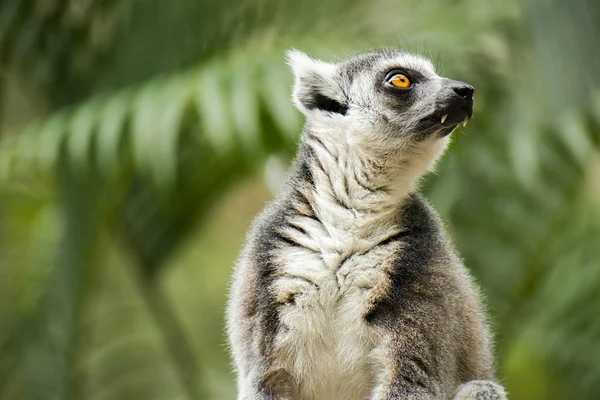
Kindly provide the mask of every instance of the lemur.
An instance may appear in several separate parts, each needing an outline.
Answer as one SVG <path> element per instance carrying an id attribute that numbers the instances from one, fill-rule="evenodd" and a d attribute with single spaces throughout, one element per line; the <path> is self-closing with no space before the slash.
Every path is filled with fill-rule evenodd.
<path id="1" fill-rule="evenodd" d="M 227 312 L 228 334 L 237 374 L 238 400 L 468 399 L 487 400 L 506 400 L 505 390 L 495 379 L 491 336 L 477 286 L 456 253 L 437 214 L 417 192 L 418 179 L 430 170 L 449 143 L 450 132 L 473 116 L 474 87 L 437 75 L 431 62 L 419 56 L 399 50 L 383 49 L 362 53 L 336 63 L 319 62 L 296 50 L 288 52 L 288 62 L 295 75 L 293 102 L 307 119 L 297 155 L 284 188 L 255 220 L 235 270 Z"/>

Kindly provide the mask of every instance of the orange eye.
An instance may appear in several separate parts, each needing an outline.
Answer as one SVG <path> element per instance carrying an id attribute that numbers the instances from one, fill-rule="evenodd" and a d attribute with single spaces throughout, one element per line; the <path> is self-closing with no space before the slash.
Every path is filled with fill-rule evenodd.
<path id="1" fill-rule="evenodd" d="M 410 87 L 411 83 L 409 79 L 404 75 L 400 74 L 396 74 L 389 79 L 388 82 L 394 86 L 400 88 L 406 88 Z"/>

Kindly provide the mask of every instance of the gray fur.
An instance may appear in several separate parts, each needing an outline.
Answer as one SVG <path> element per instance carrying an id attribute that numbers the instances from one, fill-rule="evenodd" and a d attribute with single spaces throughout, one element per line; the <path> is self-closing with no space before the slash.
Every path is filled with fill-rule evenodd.
<path id="1" fill-rule="evenodd" d="M 478 290 L 453 248 L 435 211 L 415 192 L 419 178 L 430 169 L 447 145 L 449 133 L 472 112 L 472 98 L 458 91 L 464 84 L 439 77 L 426 59 L 392 49 L 364 53 L 333 65 L 317 61 L 297 52 L 290 53 L 290 63 L 295 74 L 294 102 L 308 118 L 300 149 L 285 188 L 256 219 L 236 267 L 228 309 L 228 332 L 237 373 L 239 400 L 278 399 L 352 400 L 357 399 L 466 399 L 505 400 L 503 388 L 495 382 L 491 339 Z M 385 85 L 385 74 L 396 67 L 404 70 L 414 80 L 410 90 L 400 91 Z M 444 123 L 439 119 L 448 113 Z"/>

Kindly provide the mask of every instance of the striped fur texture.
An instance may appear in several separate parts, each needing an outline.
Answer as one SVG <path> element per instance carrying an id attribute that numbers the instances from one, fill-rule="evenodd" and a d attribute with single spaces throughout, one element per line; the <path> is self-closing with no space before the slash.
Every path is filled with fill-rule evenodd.
<path id="1" fill-rule="evenodd" d="M 491 338 L 477 287 L 454 250 L 437 214 L 415 190 L 420 177 L 431 169 L 448 144 L 450 132 L 472 113 L 472 87 L 437 76 L 430 62 L 418 56 L 395 50 L 380 50 L 361 54 L 334 64 L 314 60 L 299 52 L 290 52 L 289 60 L 296 77 L 294 101 L 307 120 L 296 160 L 283 190 L 256 219 L 236 266 L 227 313 L 228 333 L 237 374 L 239 400 L 286 399 L 303 400 L 414 399 L 501 400 L 507 398 L 501 386 L 495 382 Z M 385 77 L 397 69 L 411 78 L 412 88 L 401 91 L 389 87 Z"/>

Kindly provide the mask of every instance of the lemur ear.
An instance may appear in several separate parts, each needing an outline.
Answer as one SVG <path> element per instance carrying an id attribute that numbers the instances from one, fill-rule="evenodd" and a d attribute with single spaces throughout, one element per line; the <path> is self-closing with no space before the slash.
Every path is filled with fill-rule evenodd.
<path id="1" fill-rule="evenodd" d="M 287 52 L 287 61 L 295 76 L 295 82 L 293 92 L 293 100 L 298 109 L 305 114 L 317 110 L 345 115 L 348 111 L 348 107 L 339 87 L 335 80 L 336 66 L 332 64 L 313 59 L 298 50 L 291 50 Z"/>

